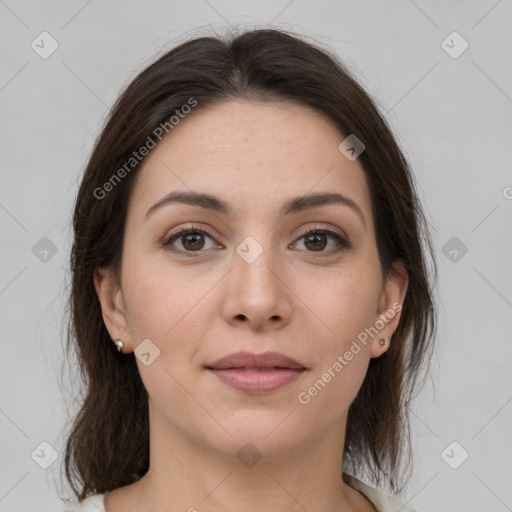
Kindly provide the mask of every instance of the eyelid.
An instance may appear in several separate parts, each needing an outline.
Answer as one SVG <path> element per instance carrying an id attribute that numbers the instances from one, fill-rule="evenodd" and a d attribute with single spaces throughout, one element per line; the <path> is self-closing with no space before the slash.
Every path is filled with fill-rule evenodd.
<path id="1" fill-rule="evenodd" d="M 192 224 L 193 225 L 182 226 L 176 230 L 170 233 L 165 235 L 161 242 L 161 245 L 181 254 L 185 253 L 192 254 L 195 252 L 193 251 L 184 251 L 172 248 L 171 240 L 178 239 L 183 236 L 192 232 L 197 233 L 195 232 L 205 235 L 210 238 L 216 242 L 215 238 L 208 230 L 196 225 Z M 194 251 L 198 253 L 206 251 L 204 251 Z"/>
<path id="2" fill-rule="evenodd" d="M 329 233 L 333 233 L 344 239 L 348 241 L 348 237 L 343 231 L 333 227 L 318 223 L 314 223 L 313 225 L 309 225 L 302 227 L 299 231 L 299 237 L 301 237 L 312 232 L 321 231 Z"/>

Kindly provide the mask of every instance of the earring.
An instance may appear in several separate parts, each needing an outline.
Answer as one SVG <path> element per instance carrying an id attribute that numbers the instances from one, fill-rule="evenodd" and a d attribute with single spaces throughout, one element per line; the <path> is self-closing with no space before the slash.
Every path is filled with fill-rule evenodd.
<path id="1" fill-rule="evenodd" d="M 121 352 L 124 346 L 124 342 L 121 340 L 114 340 L 114 344 L 116 345 L 118 351 Z"/>
<path id="2" fill-rule="evenodd" d="M 381 344 L 379 345 L 385 346 L 387 344 L 388 340 L 388 338 L 381 338 L 379 342 Z"/>

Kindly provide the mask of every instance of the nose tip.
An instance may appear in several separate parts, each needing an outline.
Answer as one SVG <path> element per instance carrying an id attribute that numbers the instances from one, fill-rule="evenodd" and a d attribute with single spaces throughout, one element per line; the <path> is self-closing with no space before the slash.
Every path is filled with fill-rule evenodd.
<path id="1" fill-rule="evenodd" d="M 241 325 L 247 324 L 256 330 L 262 329 L 265 325 L 275 328 L 285 323 L 287 318 L 291 316 L 291 307 L 287 298 L 286 286 L 283 286 L 282 281 L 272 269 L 268 266 L 264 256 L 260 255 L 252 264 L 240 260 L 238 269 L 230 275 L 233 281 L 227 289 L 229 290 L 225 304 L 225 319 L 230 322 L 235 322 Z"/>

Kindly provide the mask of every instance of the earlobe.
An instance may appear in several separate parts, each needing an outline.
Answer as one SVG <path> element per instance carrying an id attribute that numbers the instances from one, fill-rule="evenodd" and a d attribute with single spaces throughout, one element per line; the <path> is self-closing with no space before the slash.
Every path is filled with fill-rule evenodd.
<path id="1" fill-rule="evenodd" d="M 377 358 L 383 355 L 390 347 L 390 338 L 384 337 L 376 336 L 372 343 L 370 354 L 370 358 Z"/>
<path id="2" fill-rule="evenodd" d="M 124 343 L 125 348 L 132 343 L 129 332 L 129 325 L 124 304 L 122 289 L 109 268 L 100 268 L 95 271 L 93 279 L 96 292 L 101 307 L 103 320 L 112 340 L 122 339 Z"/>

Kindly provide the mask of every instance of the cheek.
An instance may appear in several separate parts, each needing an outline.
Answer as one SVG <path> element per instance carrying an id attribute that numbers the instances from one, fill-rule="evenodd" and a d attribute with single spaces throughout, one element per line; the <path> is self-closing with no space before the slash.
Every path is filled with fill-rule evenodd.
<path id="1" fill-rule="evenodd" d="M 344 344 L 348 343 L 375 322 L 378 309 L 381 282 L 379 273 L 374 271 L 371 267 L 354 265 L 341 270 L 330 278 L 322 281 L 322 287 L 308 287 L 315 292 L 308 292 L 305 301 L 311 310 L 319 329 L 326 333 L 326 337 L 331 339 L 341 349 Z"/>
<path id="2" fill-rule="evenodd" d="M 124 293 L 128 314 L 130 331 L 135 347 L 146 338 L 152 340 L 160 351 L 159 362 L 181 375 L 186 361 L 189 365 L 210 327 L 210 316 L 215 313 L 212 303 L 212 290 L 219 281 L 219 276 L 213 272 L 200 274 L 191 267 L 186 268 L 171 264 L 163 258 L 132 254 L 127 260 L 123 280 Z"/>
<path id="3" fill-rule="evenodd" d="M 366 330 L 375 324 L 380 287 L 380 268 L 375 269 L 370 263 L 359 260 L 359 264 L 349 265 L 344 269 L 339 271 L 336 278 L 323 280 L 323 286 L 308 296 L 310 301 L 308 304 L 316 317 L 319 330 L 315 339 L 316 353 L 318 357 L 318 363 L 305 384 L 301 389 L 303 395 L 296 397 L 299 404 L 310 406 L 319 413 L 325 409 L 326 420 L 333 420 L 346 410 L 356 395 L 365 377 L 370 359 L 371 339 Z"/>
<path id="4" fill-rule="evenodd" d="M 371 341 L 365 330 L 375 322 L 377 290 L 368 273 L 359 274 L 355 272 L 342 278 L 330 285 L 322 299 L 320 295 L 313 297 L 314 303 L 311 309 L 319 311 L 324 324 L 322 328 L 326 335 L 322 336 L 315 336 L 315 352 L 318 358 L 317 363 L 296 397 L 298 403 L 313 417 L 322 417 L 322 422 L 328 424 L 335 421 L 348 410 L 350 404 L 356 396 L 365 377 L 370 359 Z"/>

